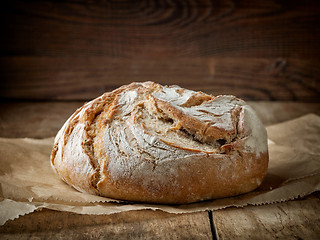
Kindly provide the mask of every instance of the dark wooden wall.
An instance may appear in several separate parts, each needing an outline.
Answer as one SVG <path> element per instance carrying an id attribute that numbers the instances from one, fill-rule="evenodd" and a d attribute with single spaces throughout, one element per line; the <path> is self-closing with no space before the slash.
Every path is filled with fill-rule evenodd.
<path id="1" fill-rule="evenodd" d="M 274 0 L 242 1 L 168 0 L 164 1 L 148 0 L 132 1 L 128 0 L 98 1 L 49 1 L 6 1 L 0 6 L 1 29 L 0 52 L 0 98 L 10 100 L 88 100 L 119 86 L 130 82 L 151 80 L 164 84 L 177 84 L 184 87 L 216 94 L 233 94 L 248 100 L 282 100 L 312 102 L 320 102 L 320 0 Z"/>

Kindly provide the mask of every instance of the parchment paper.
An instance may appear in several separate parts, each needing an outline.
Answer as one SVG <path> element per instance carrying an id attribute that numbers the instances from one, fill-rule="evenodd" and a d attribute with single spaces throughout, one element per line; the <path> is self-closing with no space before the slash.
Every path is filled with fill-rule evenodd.
<path id="1" fill-rule="evenodd" d="M 96 196 L 78 192 L 60 180 L 51 168 L 49 158 L 53 142 L 53 138 L 37 140 L 33 139 L 18 139 L 0 138 L 0 224 L 3 225 L 7 220 L 17 218 L 22 215 L 30 213 L 38 209 L 45 208 L 82 214 L 111 214 L 124 211 L 147 209 L 160 210 L 172 213 L 182 213 L 221 209 L 232 206 L 241 207 L 253 205 L 269 204 L 296 199 L 320 190 L 320 116 L 310 114 L 300 118 L 267 127 L 270 159 L 268 172 L 265 180 L 257 190 L 239 196 L 184 205 L 164 205 L 133 203 L 126 203 L 113 199 Z"/>

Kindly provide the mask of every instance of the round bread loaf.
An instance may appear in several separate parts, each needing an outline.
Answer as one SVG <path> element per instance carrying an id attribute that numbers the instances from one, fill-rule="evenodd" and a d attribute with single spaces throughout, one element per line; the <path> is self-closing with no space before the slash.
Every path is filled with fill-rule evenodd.
<path id="1" fill-rule="evenodd" d="M 244 101 L 230 95 L 214 96 L 181 88 L 177 86 L 164 86 L 151 82 L 143 82 L 123 86 L 111 92 L 106 93 L 81 107 L 68 119 L 56 136 L 51 156 L 51 165 L 58 175 L 67 183 L 80 191 L 121 200 L 169 204 L 182 204 L 211 199 L 232 196 L 252 191 L 260 185 L 267 171 L 268 161 L 267 135 L 264 127 L 253 110 Z"/>

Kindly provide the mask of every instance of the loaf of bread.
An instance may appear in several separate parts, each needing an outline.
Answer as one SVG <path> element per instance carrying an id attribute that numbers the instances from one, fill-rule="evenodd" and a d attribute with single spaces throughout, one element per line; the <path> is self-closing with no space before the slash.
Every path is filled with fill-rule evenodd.
<path id="1" fill-rule="evenodd" d="M 51 165 L 61 179 L 79 191 L 121 200 L 168 204 L 182 204 L 237 195 L 256 189 L 262 182 L 268 168 L 268 151 L 266 130 L 251 107 L 242 100 L 230 95 L 214 96 L 189 90 L 176 86 L 164 86 L 151 82 L 128 84 L 105 94 L 87 103 L 76 111 L 65 123 L 56 136 L 51 156 Z"/>

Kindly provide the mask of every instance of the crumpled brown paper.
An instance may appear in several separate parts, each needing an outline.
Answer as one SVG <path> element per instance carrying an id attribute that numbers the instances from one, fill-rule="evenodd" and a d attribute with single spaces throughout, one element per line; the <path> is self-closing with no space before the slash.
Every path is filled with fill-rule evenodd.
<path id="1" fill-rule="evenodd" d="M 270 161 L 267 176 L 261 187 L 252 192 L 234 197 L 178 206 L 135 203 L 126 203 L 113 199 L 105 198 L 78 192 L 60 180 L 50 167 L 49 157 L 53 142 L 53 138 L 37 140 L 33 139 L 16 139 L 0 138 L 0 224 L 3 225 L 7 220 L 17 218 L 22 215 L 30 213 L 38 209 L 45 208 L 82 214 L 110 214 L 124 211 L 145 209 L 160 210 L 172 213 L 181 213 L 220 209 L 232 206 L 241 207 L 248 205 L 255 205 L 268 204 L 290 200 L 305 196 L 320 189 L 320 117 L 312 113 L 303 117 L 268 127 Z"/>

